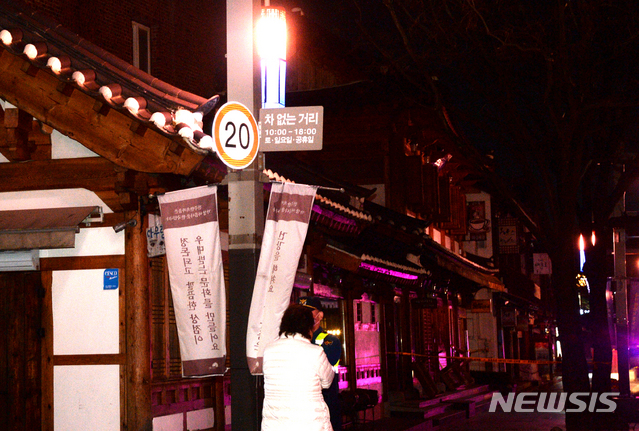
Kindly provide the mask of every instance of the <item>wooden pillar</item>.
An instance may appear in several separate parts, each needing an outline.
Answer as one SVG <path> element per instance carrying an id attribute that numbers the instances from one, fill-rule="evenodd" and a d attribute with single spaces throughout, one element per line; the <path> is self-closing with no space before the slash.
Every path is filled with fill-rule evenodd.
<path id="1" fill-rule="evenodd" d="M 404 353 L 412 353 L 411 330 L 410 295 L 408 287 L 403 287 L 402 292 L 400 306 L 400 351 Z M 400 381 L 400 390 L 405 391 L 410 391 L 413 389 L 412 370 L 411 361 L 412 363 L 412 357 L 407 355 L 401 355 L 399 359 L 400 365 L 400 373 L 399 377 Z"/>
<path id="2" fill-rule="evenodd" d="M 349 371 L 347 375 L 348 379 L 349 389 L 353 390 L 357 388 L 357 378 L 356 359 L 354 322 L 353 303 L 353 289 L 347 289 L 345 293 L 345 307 L 346 325 L 351 335 L 347 340 L 346 345 Z"/>
<path id="3" fill-rule="evenodd" d="M 42 271 L 40 275 L 43 290 L 42 307 L 42 320 L 41 325 L 44 331 L 42 340 L 41 379 L 41 386 L 42 390 L 41 397 L 41 431 L 53 431 L 54 412 L 53 411 L 53 380 L 53 314 L 52 291 L 52 271 Z"/>
<path id="4" fill-rule="evenodd" d="M 214 420 L 215 424 L 214 427 L 214 431 L 223 431 L 226 429 L 225 418 L 224 395 L 224 377 L 214 377 Z"/>
<path id="5" fill-rule="evenodd" d="M 150 313 L 148 275 L 148 260 L 146 248 L 146 237 L 143 222 L 137 212 L 126 212 L 124 220 L 137 219 L 137 225 L 128 227 L 125 233 L 125 279 L 124 288 L 126 316 L 126 414 L 125 422 L 127 431 L 152 431 L 152 424 L 150 374 L 151 365 L 149 311 Z"/>
<path id="6" fill-rule="evenodd" d="M 386 338 L 385 340 L 386 354 L 386 372 L 385 379 L 386 383 L 385 392 L 389 393 L 398 391 L 400 386 L 399 379 L 399 360 L 400 356 L 396 354 L 388 355 L 387 352 L 398 352 L 400 349 L 398 332 L 400 328 L 397 310 L 398 305 L 394 301 L 392 296 L 390 301 L 385 303 L 383 307 L 384 311 L 383 315 L 383 319 L 380 319 L 380 325 L 385 327 L 384 333 Z"/>
<path id="7" fill-rule="evenodd" d="M 385 402 L 389 401 L 388 391 L 389 393 L 388 370 L 388 356 L 387 354 L 388 350 L 387 345 L 386 306 L 385 302 L 379 301 L 379 308 L 380 312 L 379 316 L 380 346 L 380 374 L 382 377 L 382 401 Z M 390 411 L 384 410 L 382 416 L 390 416 Z"/>
<path id="8" fill-rule="evenodd" d="M 41 399 L 40 395 L 41 377 L 41 285 L 38 273 L 31 272 L 0 273 L 0 290 L 3 300 L 0 312 L 0 420 L 2 430 L 11 431 L 41 429 Z"/>

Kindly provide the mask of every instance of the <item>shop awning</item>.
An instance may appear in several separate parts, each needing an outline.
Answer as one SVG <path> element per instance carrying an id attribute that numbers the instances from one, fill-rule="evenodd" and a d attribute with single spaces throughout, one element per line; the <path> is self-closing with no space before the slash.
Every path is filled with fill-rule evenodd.
<path id="1" fill-rule="evenodd" d="M 0 250 L 20 250 L 66 248 L 73 248 L 75 244 L 75 234 L 79 232 L 79 224 L 89 217 L 101 217 L 101 207 L 97 206 L 55 208 L 0 211 Z"/>
<path id="2" fill-rule="evenodd" d="M 493 290 L 502 292 L 506 291 L 504 283 L 494 275 L 490 273 L 490 270 L 448 250 L 442 246 L 433 241 L 428 241 L 424 244 L 429 251 L 426 255 L 437 265 L 447 270 L 457 274 L 481 286 L 487 287 Z"/>
<path id="3" fill-rule="evenodd" d="M 490 289 L 503 292 L 505 288 L 504 284 L 495 276 L 490 274 L 484 274 L 466 267 L 463 265 L 439 256 L 437 260 L 439 265 L 468 279 L 482 286 L 490 288 Z"/>

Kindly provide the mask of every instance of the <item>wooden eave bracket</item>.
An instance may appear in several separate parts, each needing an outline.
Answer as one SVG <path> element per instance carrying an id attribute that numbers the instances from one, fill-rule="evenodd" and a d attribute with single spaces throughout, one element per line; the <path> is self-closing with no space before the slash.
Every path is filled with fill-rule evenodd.
<path id="1" fill-rule="evenodd" d="M 26 61 L 21 65 L 21 70 L 30 76 L 35 77 L 40 69 L 38 67 L 31 63 L 27 61 Z"/>
<path id="2" fill-rule="evenodd" d="M 60 82 L 57 87 L 57 91 L 64 95 L 68 97 L 71 97 L 75 89 L 73 85 L 67 82 Z"/>
<path id="3" fill-rule="evenodd" d="M 103 116 L 109 115 L 108 114 L 111 108 L 107 103 L 102 102 L 98 100 L 96 100 L 93 106 L 93 110 L 99 114 Z"/>
<path id="4" fill-rule="evenodd" d="M 10 160 L 21 161 L 31 160 L 31 155 L 35 148 L 35 144 L 30 142 L 29 135 L 33 128 L 33 117 L 23 110 L 16 108 L 9 108 L 4 111 L 4 126 L 6 130 L 5 141 L 0 146 L 5 148 L 6 157 Z"/>

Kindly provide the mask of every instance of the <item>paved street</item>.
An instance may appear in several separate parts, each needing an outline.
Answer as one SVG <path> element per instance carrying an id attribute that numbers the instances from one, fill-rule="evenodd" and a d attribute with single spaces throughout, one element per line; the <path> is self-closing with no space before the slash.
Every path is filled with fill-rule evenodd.
<path id="1" fill-rule="evenodd" d="M 448 431 L 475 431 L 479 430 L 502 431 L 549 431 L 555 428 L 565 430 L 565 417 L 564 413 L 506 413 L 499 411 L 494 413 L 486 412 L 480 413 L 470 419 L 441 428 L 440 429 Z"/>
<path id="2" fill-rule="evenodd" d="M 469 419 L 456 420 L 453 424 L 443 425 L 436 429 L 440 431 L 559 431 L 565 431 L 564 413 L 524 413 L 482 412 Z M 406 419 L 390 418 L 380 420 L 349 428 L 349 431 L 425 431 L 431 429 L 427 424 L 416 420 L 411 421 Z"/>
<path id="3" fill-rule="evenodd" d="M 503 412 L 499 407 L 496 412 L 480 411 L 473 417 L 441 428 L 442 430 L 451 431 L 483 430 L 500 431 L 552 431 L 565 430 L 565 413 L 538 413 L 540 412 L 529 413 Z M 553 383 L 545 385 L 543 388 L 532 388 L 531 391 L 545 391 L 560 392 L 562 389 L 561 377 L 555 377 Z"/>

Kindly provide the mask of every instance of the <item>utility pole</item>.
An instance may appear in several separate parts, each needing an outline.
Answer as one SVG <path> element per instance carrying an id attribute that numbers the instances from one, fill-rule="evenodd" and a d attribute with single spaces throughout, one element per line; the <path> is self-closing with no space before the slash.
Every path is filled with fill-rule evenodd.
<path id="1" fill-rule="evenodd" d="M 231 170 L 228 175 L 229 217 L 229 323 L 231 390 L 232 429 L 238 431 L 259 431 L 262 377 L 250 375 L 246 358 L 246 338 L 248 318 L 259 256 L 259 251 L 264 225 L 263 193 L 260 178 L 263 167 L 263 157 L 259 152 L 256 160 L 244 170 Z M 259 61 L 254 44 L 254 28 L 261 11 L 261 0 L 227 0 L 227 87 L 228 101 L 240 102 L 259 118 L 260 98 L 261 94 Z"/>

